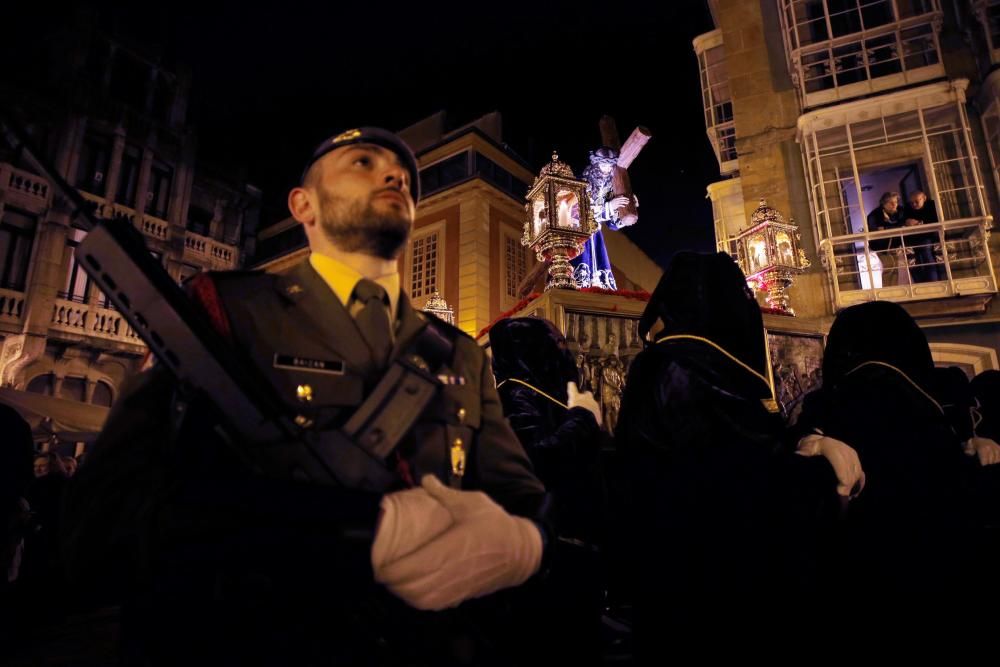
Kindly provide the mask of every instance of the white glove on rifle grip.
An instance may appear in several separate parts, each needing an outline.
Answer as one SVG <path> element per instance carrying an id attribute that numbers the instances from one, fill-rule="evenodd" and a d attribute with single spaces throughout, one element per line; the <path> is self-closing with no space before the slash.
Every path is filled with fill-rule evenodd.
<path id="1" fill-rule="evenodd" d="M 466 600 L 483 596 L 504 588 L 520 585 L 539 569 L 542 556 L 542 540 L 538 527 L 529 520 L 509 514 L 482 492 L 454 490 L 445 486 L 433 476 L 424 476 L 421 487 L 448 510 L 454 523 L 444 532 L 409 554 L 375 569 L 375 579 L 413 607 L 425 610 L 439 610 L 456 606 Z"/>
<path id="2" fill-rule="evenodd" d="M 844 442 L 819 434 L 811 434 L 802 438 L 798 443 L 796 453 L 803 456 L 811 456 L 822 455 L 829 461 L 834 470 L 838 480 L 837 493 L 842 496 L 852 498 L 860 494 L 865 484 L 865 475 L 856 451 Z M 851 494 L 856 485 L 858 487 L 856 493 Z"/>
<path id="3" fill-rule="evenodd" d="M 580 407 L 585 408 L 593 414 L 599 426 L 602 422 L 601 408 L 590 391 L 580 392 L 576 383 L 571 381 L 567 383 L 567 393 L 568 397 L 567 404 L 569 408 Z"/>

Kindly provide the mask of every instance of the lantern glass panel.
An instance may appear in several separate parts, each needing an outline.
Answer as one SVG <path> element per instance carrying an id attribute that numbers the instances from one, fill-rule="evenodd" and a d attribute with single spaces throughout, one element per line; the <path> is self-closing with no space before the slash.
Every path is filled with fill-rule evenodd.
<path id="1" fill-rule="evenodd" d="M 548 222 L 548 212 L 544 196 L 544 189 L 539 194 L 537 198 L 532 201 L 532 237 L 537 238 L 541 233 Z"/>
<path id="2" fill-rule="evenodd" d="M 753 274 L 769 265 L 766 237 L 762 234 L 756 234 L 748 239 L 748 253 L 750 264 L 750 269 Z"/>
<path id="3" fill-rule="evenodd" d="M 556 196 L 557 218 L 557 227 L 580 229 L 580 208 L 578 195 L 575 191 L 567 189 L 560 189 Z"/>
<path id="4" fill-rule="evenodd" d="M 778 263 L 787 266 L 795 266 L 795 261 L 792 240 L 787 232 L 783 231 L 778 231 L 775 235 L 775 244 L 777 249 L 778 259 Z"/>

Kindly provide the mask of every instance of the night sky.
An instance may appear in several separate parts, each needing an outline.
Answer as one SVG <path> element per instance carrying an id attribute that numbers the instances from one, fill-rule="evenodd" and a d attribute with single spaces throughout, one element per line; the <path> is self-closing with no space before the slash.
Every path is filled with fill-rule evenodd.
<path id="1" fill-rule="evenodd" d="M 200 158 L 236 175 L 242 173 L 265 192 L 264 225 L 285 218 L 284 197 L 313 146 L 331 134 L 355 125 L 378 125 L 397 130 L 443 108 L 451 126 L 459 126 L 495 109 L 503 113 L 505 141 L 537 171 L 556 148 L 578 173 L 585 164 L 587 151 L 601 144 L 597 121 L 605 112 L 615 118 L 623 141 L 637 123 L 646 126 L 655 135 L 631 168 L 633 186 L 640 199 L 640 221 L 628 234 L 662 265 L 677 249 L 712 249 L 711 206 L 705 198 L 705 185 L 719 178 L 718 167 L 706 137 L 692 38 L 713 28 L 704 0 L 634 3 L 465 2 L 461 3 L 326 3 L 287 1 L 258 6 L 245 2 L 188 4 L 168 3 L 100 7 L 102 24 L 162 51 L 165 63 L 186 62 L 193 72 L 191 120 L 197 127 Z"/>

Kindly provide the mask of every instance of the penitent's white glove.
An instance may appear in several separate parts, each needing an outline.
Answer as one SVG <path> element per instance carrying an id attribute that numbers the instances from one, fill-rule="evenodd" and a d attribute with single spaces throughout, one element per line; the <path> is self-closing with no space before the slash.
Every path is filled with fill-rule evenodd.
<path id="1" fill-rule="evenodd" d="M 843 497 L 853 498 L 860 494 L 865 484 L 865 475 L 856 451 L 844 442 L 819 434 L 810 434 L 799 440 L 797 447 L 797 454 L 804 456 L 811 456 L 822 455 L 829 461 L 834 470 L 838 480 L 837 493 Z"/>
<path id="2" fill-rule="evenodd" d="M 989 438 L 975 436 L 966 442 L 966 453 L 971 456 L 977 456 L 981 466 L 986 466 L 1000 463 L 1000 444 Z"/>
<path id="3" fill-rule="evenodd" d="M 413 607 L 425 610 L 439 610 L 456 606 L 466 600 L 486 595 L 501 589 L 521 584 L 539 569 L 542 556 L 542 539 L 538 527 L 529 520 L 509 514 L 482 492 L 454 490 L 445 486 L 433 476 L 424 476 L 421 487 L 449 511 L 454 522 L 445 532 L 415 551 L 377 569 L 375 573 L 376 580 Z"/>
<path id="4" fill-rule="evenodd" d="M 384 567 L 413 552 L 444 533 L 454 522 L 450 512 L 423 488 L 418 487 L 385 495 L 381 502 L 381 514 L 371 555 L 376 580 Z"/>
<path id="5" fill-rule="evenodd" d="M 601 408 L 590 391 L 580 392 L 576 383 L 571 381 L 567 383 L 567 391 L 568 399 L 567 404 L 569 408 L 580 407 L 587 409 L 594 415 L 599 426 L 602 422 Z"/>

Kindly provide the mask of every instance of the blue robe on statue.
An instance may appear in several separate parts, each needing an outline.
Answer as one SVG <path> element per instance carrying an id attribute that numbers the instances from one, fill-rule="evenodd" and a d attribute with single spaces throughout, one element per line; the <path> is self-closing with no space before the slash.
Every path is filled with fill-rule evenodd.
<path id="1" fill-rule="evenodd" d="M 617 287 L 603 237 L 603 226 L 613 230 L 619 229 L 619 213 L 612 205 L 615 199 L 612 174 L 619 155 L 617 150 L 604 146 L 590 153 L 590 164 L 583 170 L 582 177 L 587 183 L 587 190 L 591 204 L 591 211 L 595 220 L 598 224 L 598 229 L 587 242 L 579 255 L 571 261 L 573 268 L 573 275 L 577 288 L 597 287 L 603 289 L 617 291 Z"/>
<path id="2" fill-rule="evenodd" d="M 610 290 L 617 290 L 617 287 L 603 237 L 601 226 L 588 240 L 581 253 L 571 261 L 573 267 L 573 276 L 578 288 L 595 287 Z"/>

